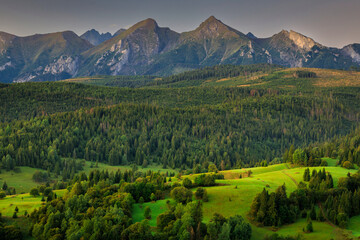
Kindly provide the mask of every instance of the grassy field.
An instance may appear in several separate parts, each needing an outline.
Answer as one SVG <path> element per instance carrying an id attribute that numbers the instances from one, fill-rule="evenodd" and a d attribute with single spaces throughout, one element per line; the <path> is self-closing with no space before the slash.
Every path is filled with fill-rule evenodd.
<path id="1" fill-rule="evenodd" d="M 269 191 L 275 191 L 278 186 L 285 184 L 288 195 L 297 188 L 297 184 L 302 180 L 305 168 L 290 168 L 286 163 L 264 167 L 245 169 L 238 169 L 220 172 L 225 176 L 225 180 L 216 180 L 222 185 L 206 188 L 209 198 L 209 202 L 204 202 L 203 207 L 204 213 L 203 217 L 205 222 L 209 222 L 214 213 L 220 213 L 226 217 L 239 214 L 245 217 L 255 196 L 265 188 Z M 300 219 L 295 223 L 281 227 L 277 232 L 282 235 L 292 235 L 299 234 L 303 235 L 304 239 L 343 239 L 350 238 L 354 236 L 360 236 L 360 216 L 351 219 L 347 230 L 335 228 L 325 222 L 313 222 L 314 226 L 314 233 L 308 234 L 303 234 L 302 229 L 305 225 L 305 219 Z M 20 194 L 12 196 L 8 196 L 0 201 L 0 212 L 10 221 L 16 205 L 19 209 L 18 217 L 24 216 L 25 211 L 30 212 L 42 205 L 41 197 L 33 197 L 28 194 Z M 18 190 L 26 191 L 37 185 L 31 179 L 33 173 L 36 169 L 21 167 L 21 173 L 7 172 L 1 173 L 1 181 L 6 180 L 9 186 L 14 186 Z M 167 199 L 154 202 L 150 202 L 142 204 L 134 204 L 133 209 L 133 221 L 137 222 L 144 219 L 144 210 L 147 205 L 151 210 L 150 226 L 156 227 L 156 217 L 167 210 L 166 203 Z M 334 166 L 336 163 L 336 159 L 326 159 L 330 165 L 324 169 L 332 174 L 335 186 L 339 178 L 344 177 L 350 172 L 352 174 L 358 170 L 349 170 Z M 265 227 L 257 227 L 252 224 L 253 234 L 252 239 L 262 239 L 265 235 L 269 235 L 273 233 L 273 229 Z M 97 169 L 113 171 L 120 169 L 123 171 L 131 168 L 128 166 L 110 166 L 105 164 L 99 163 Z M 140 172 L 149 170 L 165 172 L 178 172 L 174 170 L 161 169 L 161 166 L 150 166 L 147 168 L 139 168 Z M 176 181 L 180 182 L 186 177 L 193 180 L 198 174 L 183 176 L 180 180 L 173 176 L 172 181 Z M 85 162 L 84 172 L 88 173 L 93 169 L 90 162 Z M 55 191 L 60 197 L 66 190 Z M 309 171 L 322 169 L 323 167 L 312 167 Z M 249 169 L 252 173 L 250 177 L 245 174 Z M 246 177 L 240 178 L 240 174 Z M 21 224 L 21 220 L 17 220 Z"/>
<path id="2" fill-rule="evenodd" d="M 352 217 L 349 222 L 348 228 L 351 232 L 352 230 L 352 234 L 357 237 L 360 237 L 360 216 L 354 216 L 356 217 Z"/>
<path id="3" fill-rule="evenodd" d="M 326 157 L 322 158 L 322 159 L 327 161 L 329 167 L 335 167 L 337 163 L 339 160 L 338 159 L 334 159 Z"/>
<path id="4" fill-rule="evenodd" d="M 15 209 L 17 205 L 19 210 L 17 215 L 20 217 L 20 216 L 24 216 L 25 211 L 29 212 L 30 213 L 35 209 L 39 208 L 42 204 L 41 200 L 42 196 L 33 197 L 27 193 L 25 194 L 21 194 L 8 196 L 3 199 L 0 200 L 0 211 L 2 214 L 2 216 L 8 217 L 12 217 Z M 68 190 L 55 190 L 54 192 L 59 196 L 61 196 Z"/>
<path id="5" fill-rule="evenodd" d="M 297 188 L 297 184 L 302 180 L 305 168 L 290 168 L 285 164 L 278 164 L 265 167 L 246 169 L 238 169 L 220 172 L 225 176 L 225 180 L 216 180 L 222 186 L 207 187 L 209 202 L 204 202 L 203 207 L 204 213 L 203 217 L 205 222 L 209 222 L 214 213 L 220 213 L 227 217 L 237 214 L 239 214 L 245 217 L 255 196 L 265 188 L 269 191 L 275 191 L 278 186 L 285 184 L 287 189 L 288 195 Z M 301 234 L 306 239 L 350 239 L 354 236 L 360 236 L 360 217 L 356 217 L 351 219 L 348 230 L 333 227 L 325 222 L 313 221 L 314 232 L 310 234 L 303 233 L 302 229 L 306 224 L 304 219 L 299 219 L 296 223 L 284 226 L 279 229 L 277 233 L 283 236 Z M 156 225 L 155 215 L 166 210 L 166 199 L 155 203 L 145 203 L 142 209 L 136 204 L 133 211 L 134 217 L 134 221 L 140 221 L 145 218 L 143 216 L 145 206 L 151 206 L 152 212 L 151 227 Z M 354 173 L 358 170 L 349 170 L 338 167 L 334 167 L 336 160 L 328 159 L 330 165 L 324 169 L 331 173 L 333 177 L 335 186 L 340 177 L 346 177 L 347 172 Z M 253 234 L 252 239 L 261 239 L 266 235 L 272 235 L 273 229 L 265 227 L 257 227 L 252 224 Z M 251 177 L 239 178 L 240 173 L 244 173 L 249 170 L 253 171 Z M 182 176 L 182 180 L 186 177 L 193 180 L 198 174 Z M 319 170 L 324 167 L 312 167 L 310 171 L 314 169 Z M 171 181 L 175 181 L 182 182 L 174 176 Z M 350 234 L 352 230 L 354 235 Z"/>
<path id="6" fill-rule="evenodd" d="M 91 167 L 92 163 L 89 161 L 85 161 L 85 165 L 83 171 L 84 172 L 87 174 L 88 174 L 93 170 L 108 170 L 109 172 L 113 171 L 117 171 L 119 168 L 121 171 L 130 170 L 133 168 L 130 166 L 113 166 L 102 163 L 98 163 L 97 168 L 93 167 L 92 169 Z M 145 172 L 149 170 L 157 172 L 159 171 L 163 173 L 169 172 L 167 173 L 178 173 L 178 170 L 172 169 L 163 169 L 162 166 L 158 165 L 149 165 L 148 167 L 144 168 L 140 166 L 138 167 L 138 171 Z"/>
<path id="7" fill-rule="evenodd" d="M 355 72 L 338 70 L 326 69 L 290 68 L 288 69 L 282 69 L 273 73 L 266 74 L 260 73 L 245 77 L 238 77 L 219 79 L 214 79 L 203 82 L 201 86 L 225 86 L 248 87 L 266 88 L 273 87 L 280 89 L 300 89 L 316 87 L 328 88 L 339 87 L 360 87 L 360 72 Z M 315 72 L 317 76 L 316 78 L 308 79 L 300 78 L 296 77 L 295 72 L 300 70 Z"/>
<path id="8" fill-rule="evenodd" d="M 5 171 L 3 170 L 0 174 L 0 187 L 2 186 L 5 180 L 9 187 L 15 187 L 17 194 L 24 193 L 28 193 L 31 189 L 42 183 L 33 182 L 32 178 L 33 174 L 38 170 L 44 172 L 44 170 L 28 167 L 18 167 L 18 171 Z M 129 166 L 112 166 L 102 163 L 98 163 L 98 168 L 91 168 L 91 162 L 85 161 L 85 165 L 83 171 L 88 174 L 93 170 L 97 169 L 100 170 L 116 171 L 119 169 L 122 171 L 129 170 L 132 168 Z M 163 169 L 162 166 L 156 165 L 151 165 L 146 168 L 138 167 L 138 170 L 144 172 L 149 170 L 156 171 L 172 173 L 178 173 L 178 170 L 170 169 Z M 62 177 L 55 178 L 52 173 L 52 180 L 60 180 Z"/>
<path id="9" fill-rule="evenodd" d="M 165 199 L 163 200 L 159 200 L 155 202 L 149 202 L 141 204 L 134 204 L 132 213 L 133 221 L 135 222 L 139 222 L 143 220 L 144 218 L 144 212 L 145 207 L 149 206 L 151 210 L 151 216 L 152 216 L 149 222 L 151 227 L 156 227 L 156 217 L 167 210 L 166 201 L 169 199 Z M 174 202 L 171 200 L 170 198 L 171 202 Z"/>
<path id="10" fill-rule="evenodd" d="M 32 168 L 28 167 L 18 167 L 19 171 L 13 172 L 15 171 L 5 171 L 3 170 L 0 174 L 0 186 L 2 186 L 5 180 L 9 188 L 10 187 L 15 187 L 17 193 L 25 193 L 30 191 L 30 189 L 38 185 L 39 184 L 35 182 L 31 179 L 35 171 L 39 170 L 39 169 Z M 40 171 L 44 172 L 45 171 L 41 170 Z"/>

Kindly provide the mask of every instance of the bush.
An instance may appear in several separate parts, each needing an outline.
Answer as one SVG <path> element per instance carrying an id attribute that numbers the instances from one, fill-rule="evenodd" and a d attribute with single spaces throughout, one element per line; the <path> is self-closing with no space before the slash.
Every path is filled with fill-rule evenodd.
<path id="1" fill-rule="evenodd" d="M 32 177 L 32 179 L 36 182 L 44 182 L 48 181 L 48 177 L 49 178 L 47 173 L 44 172 L 44 173 L 40 171 L 36 170 Z"/>
<path id="2" fill-rule="evenodd" d="M 6 197 L 6 193 L 4 191 L 0 191 L 0 199 L 2 199 Z"/>
<path id="3" fill-rule="evenodd" d="M 315 78 L 317 77 L 316 73 L 310 71 L 306 71 L 300 70 L 301 71 L 296 71 L 296 76 L 299 78 Z"/>
<path id="4" fill-rule="evenodd" d="M 206 202 L 208 201 L 208 198 L 206 189 L 205 189 L 201 187 L 197 188 L 197 189 L 195 193 L 195 198 L 199 200 L 201 199 L 202 200 Z"/>
<path id="5" fill-rule="evenodd" d="M 192 201 L 192 191 L 184 187 L 175 187 L 170 193 L 171 197 L 177 202 L 179 203 L 183 203 L 184 204 L 189 202 Z"/>
<path id="6" fill-rule="evenodd" d="M 320 166 L 328 166 L 328 162 L 327 161 L 323 159 L 322 161 L 321 159 L 321 163 Z"/>
<path id="7" fill-rule="evenodd" d="M 313 232 L 313 228 L 312 221 L 309 221 L 306 226 L 305 232 L 309 233 Z"/>
<path id="8" fill-rule="evenodd" d="M 34 196 L 35 197 L 40 195 L 39 192 L 38 188 L 32 188 L 30 191 L 30 195 Z"/>
<path id="9" fill-rule="evenodd" d="M 349 161 L 345 161 L 342 165 L 342 167 L 346 168 L 347 169 L 354 169 L 354 165 Z"/>
<path id="10" fill-rule="evenodd" d="M 146 206 L 145 208 L 144 217 L 147 219 L 151 219 L 151 210 L 149 206 Z"/>
<path id="11" fill-rule="evenodd" d="M 191 180 L 187 178 L 186 177 L 183 181 L 183 185 L 184 187 L 189 189 L 189 188 L 193 187 L 191 186 L 193 185 Z"/>

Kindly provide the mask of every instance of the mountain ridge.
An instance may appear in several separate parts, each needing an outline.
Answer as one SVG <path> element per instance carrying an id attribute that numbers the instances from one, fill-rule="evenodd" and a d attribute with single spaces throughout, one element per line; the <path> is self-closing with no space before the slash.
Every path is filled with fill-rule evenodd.
<path id="1" fill-rule="evenodd" d="M 202 67 L 223 64 L 242 65 L 260 63 L 278 64 L 287 67 L 306 67 L 344 69 L 360 65 L 360 44 L 350 44 L 340 49 L 327 47 L 304 35 L 292 30 L 284 30 L 267 38 L 258 38 L 251 33 L 245 34 L 227 25 L 213 16 L 210 16 L 195 29 L 187 32 L 178 33 L 166 27 L 160 27 L 154 19 L 149 18 L 139 22 L 127 29 L 121 29 L 113 35 L 109 33 L 101 34 L 93 29 L 79 36 L 71 31 L 45 34 L 37 34 L 25 37 L 18 37 L 9 33 L 0 32 L 0 82 L 14 82 L 56 80 L 72 77 L 91 75 L 168 75 Z"/>

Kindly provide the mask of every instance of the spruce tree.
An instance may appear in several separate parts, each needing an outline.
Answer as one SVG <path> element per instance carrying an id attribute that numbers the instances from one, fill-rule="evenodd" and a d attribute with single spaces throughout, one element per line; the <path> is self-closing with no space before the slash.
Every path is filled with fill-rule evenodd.
<path id="1" fill-rule="evenodd" d="M 5 180 L 2 187 L 2 188 L 5 192 L 8 188 L 8 186 Z"/>
<path id="2" fill-rule="evenodd" d="M 312 205 L 310 213 L 310 216 L 311 220 L 316 220 L 316 213 L 314 205 Z"/>

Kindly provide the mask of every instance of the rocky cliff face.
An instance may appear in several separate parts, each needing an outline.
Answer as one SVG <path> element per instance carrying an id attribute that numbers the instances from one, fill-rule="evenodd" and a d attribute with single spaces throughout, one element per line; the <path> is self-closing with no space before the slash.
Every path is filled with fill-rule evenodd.
<path id="1" fill-rule="evenodd" d="M 354 63 L 360 64 L 360 44 L 352 44 L 347 46 L 346 46 L 342 49 L 342 53 L 345 55 L 350 57 Z"/>
<path id="2" fill-rule="evenodd" d="M 13 81 L 16 82 L 24 82 L 40 80 L 40 81 L 44 79 L 49 80 L 61 80 L 64 76 L 71 77 L 75 76 L 79 68 L 79 57 L 75 57 L 67 56 L 63 55 L 56 59 L 51 63 L 44 66 L 40 66 L 31 72 L 27 72 L 22 74 Z"/>

